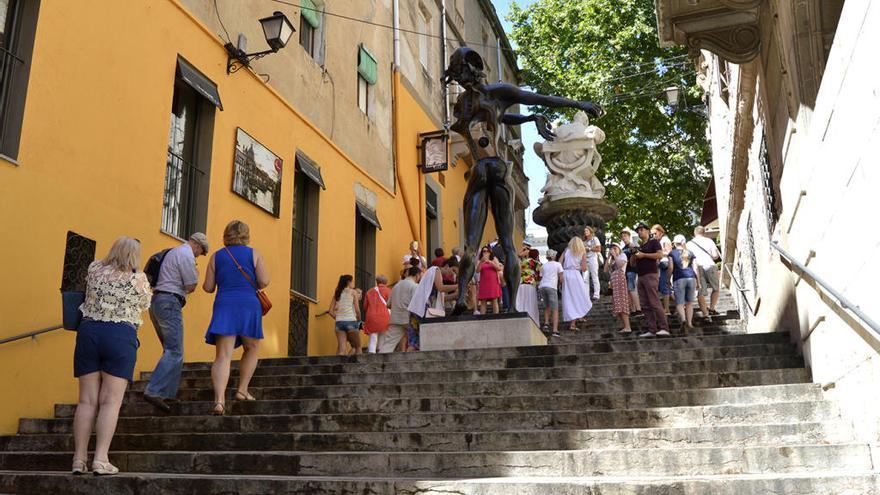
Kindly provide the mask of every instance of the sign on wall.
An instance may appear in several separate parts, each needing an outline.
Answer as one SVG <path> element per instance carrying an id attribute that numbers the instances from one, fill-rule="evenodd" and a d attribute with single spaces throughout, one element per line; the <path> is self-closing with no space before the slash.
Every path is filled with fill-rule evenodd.
<path id="1" fill-rule="evenodd" d="M 280 199 L 283 162 L 279 157 L 240 128 L 237 131 L 234 161 L 233 192 L 266 211 L 276 217 L 280 216 Z"/>
<path id="2" fill-rule="evenodd" d="M 435 131 L 433 132 L 420 134 L 421 162 L 420 167 L 424 173 L 431 173 L 444 171 L 448 169 L 448 135 L 446 131 Z"/>

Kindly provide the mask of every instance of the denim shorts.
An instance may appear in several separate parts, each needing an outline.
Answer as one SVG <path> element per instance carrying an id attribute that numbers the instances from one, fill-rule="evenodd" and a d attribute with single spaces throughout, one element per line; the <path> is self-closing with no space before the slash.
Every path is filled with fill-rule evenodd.
<path id="1" fill-rule="evenodd" d="M 336 331 L 348 332 L 357 331 L 360 329 L 360 321 L 337 321 L 335 327 Z"/>
<path id="2" fill-rule="evenodd" d="M 100 371 L 110 375 L 132 381 L 139 343 L 135 326 L 130 323 L 119 323 L 84 319 L 77 331 L 74 355 L 74 378 Z"/>
<path id="3" fill-rule="evenodd" d="M 638 276 L 636 272 L 626 272 L 627 284 L 628 290 L 631 292 L 635 292 L 637 289 L 637 278 Z"/>
<path id="4" fill-rule="evenodd" d="M 674 291 L 676 305 L 682 305 L 688 302 L 692 303 L 697 301 L 696 284 L 696 278 L 682 278 L 674 281 L 675 290 Z"/>
<path id="5" fill-rule="evenodd" d="M 658 290 L 661 296 L 668 296 L 673 294 L 673 289 L 671 283 L 671 278 L 665 270 L 661 270 L 659 278 Z"/>

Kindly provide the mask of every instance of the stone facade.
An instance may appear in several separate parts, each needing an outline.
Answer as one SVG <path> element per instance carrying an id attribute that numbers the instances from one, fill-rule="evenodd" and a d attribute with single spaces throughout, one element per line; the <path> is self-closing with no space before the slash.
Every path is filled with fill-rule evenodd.
<path id="1" fill-rule="evenodd" d="M 801 276 L 770 243 L 776 243 L 876 321 L 880 315 L 870 284 L 880 273 L 870 254 L 878 251 L 880 236 L 872 225 L 869 202 L 880 185 L 880 167 L 876 151 L 880 137 L 880 84 L 876 76 L 876 50 L 880 42 L 880 3 L 865 1 L 799 1 L 769 0 L 744 3 L 756 17 L 760 50 L 751 58 L 736 58 L 721 50 L 695 52 L 699 79 L 706 90 L 724 263 L 724 278 L 735 292 L 749 331 L 788 330 L 811 366 L 814 381 L 823 384 L 831 397 L 835 397 L 861 437 L 875 444 L 880 438 L 880 397 L 876 385 L 880 379 L 880 341 L 868 324 L 846 309 L 811 276 Z M 661 24 L 674 25 L 675 5 L 658 1 L 667 8 L 658 10 Z M 673 40 L 694 47 L 687 36 Z"/>

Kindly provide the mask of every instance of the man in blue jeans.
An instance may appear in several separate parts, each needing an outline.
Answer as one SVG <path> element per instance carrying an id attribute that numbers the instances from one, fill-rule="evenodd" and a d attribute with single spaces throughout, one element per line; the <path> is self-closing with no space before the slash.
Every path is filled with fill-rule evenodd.
<path id="1" fill-rule="evenodd" d="M 168 412 L 171 408 L 165 400 L 176 398 L 181 378 L 183 362 L 183 328 L 182 309 L 186 302 L 186 296 L 194 291 L 197 286 L 199 278 L 195 257 L 207 254 L 209 247 L 206 236 L 202 233 L 195 233 L 184 244 L 167 252 L 161 264 L 149 312 L 152 321 L 164 351 L 144 392 L 144 399 L 162 411 Z"/>

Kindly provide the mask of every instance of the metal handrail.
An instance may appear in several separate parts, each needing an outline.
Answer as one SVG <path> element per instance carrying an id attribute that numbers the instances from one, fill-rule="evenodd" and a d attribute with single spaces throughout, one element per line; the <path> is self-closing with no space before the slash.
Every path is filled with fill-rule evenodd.
<path id="1" fill-rule="evenodd" d="M 808 268 L 775 242 L 769 244 L 776 250 L 793 266 L 803 275 L 807 275 L 812 279 L 837 300 L 840 307 L 851 312 L 863 321 L 873 332 L 875 336 L 880 337 L 880 325 L 869 316 L 862 311 L 859 306 L 854 304 L 850 301 L 842 294 L 834 289 L 814 272 Z"/>
<path id="2" fill-rule="evenodd" d="M 38 330 L 2 339 L 0 339 L 0 345 L 28 338 L 34 338 L 38 335 L 61 329 L 64 328 L 60 325 L 58 325 Z"/>
<path id="3" fill-rule="evenodd" d="M 740 294 L 751 291 L 749 289 L 743 288 L 733 273 L 731 268 L 732 264 L 730 263 L 722 263 L 722 266 L 727 272 L 730 276 Z M 748 298 L 743 295 L 743 299 L 750 312 L 750 313 L 754 314 L 754 310 L 748 300 Z"/>

